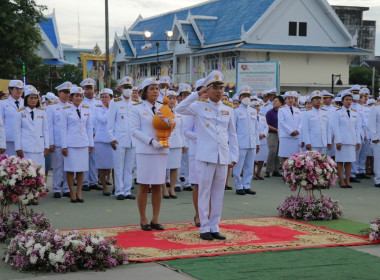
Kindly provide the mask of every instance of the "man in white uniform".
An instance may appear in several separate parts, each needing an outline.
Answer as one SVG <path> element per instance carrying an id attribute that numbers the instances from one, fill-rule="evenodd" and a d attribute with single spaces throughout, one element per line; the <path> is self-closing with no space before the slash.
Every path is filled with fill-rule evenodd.
<path id="1" fill-rule="evenodd" d="M 107 126 L 108 131 L 112 140 L 111 145 L 114 150 L 114 162 L 115 184 L 115 195 L 117 200 L 129 199 L 134 200 L 136 197 L 131 194 L 132 182 L 132 175 L 135 159 L 135 147 L 131 136 L 129 124 L 130 116 L 133 104 L 131 98 L 132 93 L 133 79 L 127 76 L 120 80 L 118 85 L 121 90 L 122 88 L 122 96 L 119 98 L 115 98 L 110 104 L 108 113 Z"/>
<path id="2" fill-rule="evenodd" d="M 198 92 L 193 93 L 176 107 L 177 112 L 184 115 L 193 115 L 195 119 L 197 128 L 197 147 L 196 156 L 199 174 L 199 192 L 198 203 L 201 227 L 200 228 L 200 238 L 204 240 L 225 239 L 226 237 L 220 234 L 218 224 L 220 220 L 221 216 L 225 183 L 228 165 L 232 167 L 235 165 L 238 159 L 238 148 L 233 109 L 220 101 L 224 91 L 223 84 L 223 75 L 218 71 L 212 71 L 206 78 L 203 84 L 205 88 Z"/>
<path id="3" fill-rule="evenodd" d="M 160 78 L 158 82 L 159 84 L 160 93 L 158 98 L 157 101 L 158 102 L 161 104 L 162 104 L 164 96 L 165 96 L 165 90 L 169 90 L 171 88 L 172 84 L 171 78 L 167 76 L 164 76 Z"/>
<path id="4" fill-rule="evenodd" d="M 369 128 L 373 151 L 374 157 L 374 167 L 375 177 L 374 179 L 375 183 L 375 187 L 376 187 L 380 188 L 380 103 L 378 103 L 371 107 L 369 118 Z"/>

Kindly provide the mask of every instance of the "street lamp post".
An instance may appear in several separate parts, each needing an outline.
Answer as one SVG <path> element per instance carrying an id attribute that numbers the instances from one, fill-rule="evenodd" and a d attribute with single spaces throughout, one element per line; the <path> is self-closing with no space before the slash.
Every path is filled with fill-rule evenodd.
<path id="1" fill-rule="evenodd" d="M 338 80 L 336 84 L 337 85 L 341 85 L 343 84 L 341 80 L 341 74 L 336 74 L 338 75 L 332 74 L 332 78 L 331 89 L 333 95 L 334 93 L 334 84 L 337 77 L 338 79 Z"/>

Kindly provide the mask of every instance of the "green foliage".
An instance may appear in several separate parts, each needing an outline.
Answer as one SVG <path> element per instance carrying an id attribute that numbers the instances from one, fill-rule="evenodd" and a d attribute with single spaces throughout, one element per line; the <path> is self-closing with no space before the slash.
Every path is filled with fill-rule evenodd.
<path id="1" fill-rule="evenodd" d="M 373 72 L 372 68 L 370 68 L 359 66 L 353 66 L 355 67 L 350 67 L 349 76 L 349 83 L 352 84 L 366 85 L 368 88 L 372 88 L 372 80 Z M 375 77 L 375 89 L 379 87 L 378 83 L 379 79 L 379 74 L 376 70 Z"/>
<path id="2" fill-rule="evenodd" d="M 23 62 L 25 62 L 26 71 L 26 75 L 28 75 L 28 70 L 33 68 L 41 63 L 42 61 L 36 54 L 37 47 L 42 41 L 41 35 L 39 30 L 38 23 L 44 21 L 43 12 L 47 7 L 41 5 L 37 5 L 34 0 L 10 0 L 12 1 L 1 0 L 0 21 L 0 36 L 1 40 L 0 49 L 0 78 L 7 79 L 17 78 L 22 80 L 23 68 Z"/>

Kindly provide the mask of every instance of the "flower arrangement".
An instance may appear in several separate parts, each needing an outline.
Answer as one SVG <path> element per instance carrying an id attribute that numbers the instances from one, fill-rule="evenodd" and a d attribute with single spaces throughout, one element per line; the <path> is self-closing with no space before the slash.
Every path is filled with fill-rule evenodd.
<path id="1" fill-rule="evenodd" d="M 0 241 L 8 241 L 14 237 L 18 234 L 29 229 L 33 229 L 37 231 L 51 230 L 52 228 L 49 219 L 46 218 L 44 214 L 37 213 L 31 210 L 26 214 L 18 211 L 14 211 L 10 212 L 7 216 L 0 217 Z"/>
<path id="2" fill-rule="evenodd" d="M 9 213 L 9 206 L 12 204 L 19 204 L 20 207 L 20 211 L 25 211 L 25 206 L 37 198 L 47 196 L 46 187 L 45 176 L 41 166 L 29 159 L 21 158 L 13 156 L 9 157 L 3 155 L 0 159 L 0 202 L 1 208 L 0 215 L 3 216 Z"/>
<path id="3" fill-rule="evenodd" d="M 370 241 L 375 241 L 380 240 L 380 217 L 379 217 L 376 219 L 371 220 L 371 223 L 370 227 L 371 233 L 370 231 L 369 237 Z"/>
<path id="4" fill-rule="evenodd" d="M 15 236 L 10 242 L 4 258 L 6 263 L 10 263 L 13 268 L 21 271 L 62 272 L 76 271 L 80 269 L 93 269 L 102 270 L 122 264 L 127 255 L 119 248 L 115 248 L 116 239 L 106 239 L 98 235 L 81 235 L 76 231 L 63 235 L 56 231 L 48 230 L 42 231 L 28 230 Z"/>
<path id="5" fill-rule="evenodd" d="M 328 189 L 336 184 L 337 174 L 336 164 L 329 156 L 313 151 L 307 151 L 293 155 L 284 162 L 283 167 L 283 176 L 284 180 L 290 187 L 291 191 L 296 191 L 298 188 L 298 196 L 294 195 L 287 197 L 277 209 L 280 216 L 294 219 L 313 220 L 329 220 L 339 218 L 342 214 L 342 208 L 338 201 L 334 201 L 328 195 L 322 195 L 321 189 Z M 320 194 L 320 198 L 314 197 L 313 190 L 319 190 Z M 302 189 L 307 192 L 307 196 L 299 196 Z"/>

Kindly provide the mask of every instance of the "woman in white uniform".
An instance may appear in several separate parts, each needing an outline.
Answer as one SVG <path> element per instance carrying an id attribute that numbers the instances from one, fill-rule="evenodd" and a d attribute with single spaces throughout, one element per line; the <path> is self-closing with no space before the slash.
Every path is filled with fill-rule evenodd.
<path id="1" fill-rule="evenodd" d="M 84 172 L 89 170 L 89 154 L 94 150 L 93 134 L 92 119 L 90 107 L 85 104 L 81 105 L 83 98 L 83 89 L 80 87 L 72 86 L 70 90 L 70 95 L 72 103 L 70 105 L 63 107 L 60 124 L 61 128 L 62 153 L 64 157 L 64 171 L 66 171 L 66 177 L 70 190 L 71 203 L 79 202 L 83 204 L 82 191 Z M 74 189 L 74 174 L 76 174 L 77 190 L 75 193 Z"/>
<path id="2" fill-rule="evenodd" d="M 361 141 L 360 134 L 362 121 L 359 114 L 355 109 L 351 108 L 353 98 L 351 92 L 346 92 L 341 96 L 343 105 L 342 107 L 332 114 L 332 124 L 335 141 L 336 150 L 335 155 L 335 160 L 337 163 L 337 167 L 339 179 L 339 184 L 341 188 L 353 188 L 350 184 L 351 164 L 356 161 L 356 151 L 360 149 Z M 343 166 L 344 168 L 346 178 L 343 177 Z"/>
<path id="3" fill-rule="evenodd" d="M 268 148 L 267 139 L 268 131 L 268 126 L 265 115 L 264 115 L 258 112 L 260 112 L 260 102 L 256 100 L 255 99 L 252 103 L 251 101 L 251 106 L 257 110 L 258 114 L 258 126 L 260 143 L 260 149 L 255 158 L 256 165 L 255 166 L 257 167 L 256 172 L 254 169 L 254 180 L 264 180 L 264 179 L 261 175 L 261 171 L 263 166 L 266 161 L 268 154 Z"/>
<path id="4" fill-rule="evenodd" d="M 108 111 L 111 100 L 113 96 L 113 91 L 108 88 L 103 88 L 100 94 L 102 105 L 98 104 L 97 103 L 95 113 L 96 123 L 96 127 L 94 141 L 95 165 L 98 170 L 99 178 L 101 183 L 103 187 L 103 196 L 110 196 L 110 192 L 107 187 L 106 175 L 114 168 L 113 157 L 114 152 L 110 143 L 112 142 L 111 135 L 108 133 L 107 126 Z"/>
<path id="5" fill-rule="evenodd" d="M 136 140 L 136 160 L 137 182 L 139 183 L 138 198 L 138 205 L 140 216 L 140 224 L 142 230 L 149 231 L 153 229 L 160 230 L 164 230 L 164 228 L 159 222 L 159 215 L 161 203 L 161 185 L 165 183 L 166 170 L 169 148 L 165 147 L 159 142 L 152 124 L 154 115 L 161 106 L 157 101 L 159 94 L 158 82 L 154 79 L 150 78 L 144 80 L 142 84 L 143 91 L 141 97 L 142 101 L 134 105 L 131 115 L 130 125 L 131 127 L 131 134 Z M 152 198 L 153 216 L 151 222 L 149 223 L 146 216 L 146 209 L 149 186 L 151 186 L 152 192 Z"/>
<path id="6" fill-rule="evenodd" d="M 169 151 L 167 167 L 169 171 L 170 184 L 170 188 L 169 193 L 165 184 L 163 186 L 163 194 L 164 198 L 172 198 L 176 199 L 177 197 L 175 191 L 175 186 L 178 176 L 178 171 L 181 166 L 182 153 L 185 151 L 183 135 L 182 124 L 182 116 L 179 114 L 174 112 L 176 120 L 176 126 L 174 130 L 173 130 L 169 139 Z M 169 100 L 168 105 L 171 110 L 173 110 L 177 103 L 176 97 L 176 93 L 170 89 L 167 93 L 167 96 Z"/>
<path id="7" fill-rule="evenodd" d="M 44 157 L 48 154 L 49 142 L 48 129 L 48 125 L 44 108 L 40 107 L 40 103 L 38 97 L 38 91 L 32 86 L 28 86 L 25 91 L 24 107 L 19 109 L 15 119 L 14 126 L 15 151 L 19 157 L 33 160 L 45 170 L 45 161 Z M 37 200 L 31 203 L 34 205 L 39 205 Z"/>

